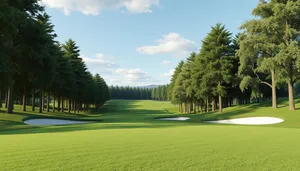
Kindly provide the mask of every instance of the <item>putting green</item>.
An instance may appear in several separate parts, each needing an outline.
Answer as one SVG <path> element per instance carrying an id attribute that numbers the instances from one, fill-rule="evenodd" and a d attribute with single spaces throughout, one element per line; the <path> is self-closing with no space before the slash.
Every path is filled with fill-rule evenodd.
<path id="1" fill-rule="evenodd" d="M 12 122 L 6 114 L 0 114 L 0 128 L 7 131 L 0 132 L 1 151 L 0 156 L 0 170 L 112 170 L 273 170 L 298 170 L 299 166 L 300 151 L 298 147 L 300 143 L 300 115 L 300 111 L 287 111 L 286 102 L 281 103 L 281 108 L 277 110 L 269 108 L 266 104 L 258 105 L 238 106 L 226 109 L 222 114 L 217 113 L 190 115 L 180 115 L 176 114 L 177 109 L 166 102 L 140 101 L 110 101 L 99 114 L 80 114 L 73 117 L 77 119 L 102 120 L 104 122 L 91 124 L 43 127 L 33 127 L 22 123 L 23 119 L 29 117 L 50 117 L 50 114 L 39 115 L 35 113 L 15 114 Z M 237 118 L 256 116 L 266 116 L 266 112 L 271 117 L 283 118 L 285 122 L 276 125 L 256 126 L 218 125 L 205 123 L 206 120 Z M 157 121 L 153 119 L 165 117 L 190 117 L 191 119 L 183 122 L 173 121 Z M 56 117 L 73 118 L 68 114 L 56 114 Z M 12 130 L 21 128 L 28 128 L 30 129 Z"/>

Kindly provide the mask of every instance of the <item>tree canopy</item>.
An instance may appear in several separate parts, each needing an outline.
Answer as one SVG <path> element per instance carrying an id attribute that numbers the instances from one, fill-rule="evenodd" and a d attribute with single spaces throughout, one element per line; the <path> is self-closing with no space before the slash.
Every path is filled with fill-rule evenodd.
<path id="1" fill-rule="evenodd" d="M 23 107 L 23 111 L 26 111 L 26 107 L 29 103 L 29 98 L 31 95 L 31 100 L 32 110 L 35 110 L 38 96 L 39 111 L 41 114 L 46 107 L 49 113 L 50 105 L 50 101 L 53 101 L 52 109 L 55 111 L 55 102 L 58 101 L 57 109 L 63 112 L 67 105 L 69 113 L 72 109 L 76 111 L 89 109 L 91 105 L 101 107 L 106 101 L 110 99 L 108 87 L 102 77 L 98 73 L 94 76 L 89 72 L 85 64 L 80 56 L 80 51 L 74 40 L 70 39 L 64 44 L 60 45 L 55 39 L 57 36 L 54 29 L 54 25 L 51 22 L 51 18 L 44 10 L 44 8 L 38 0 L 22 1 L 7 1 L 1 2 L 0 9 L 1 13 L 0 18 L 0 79 L 0 102 L 4 91 L 6 102 L 7 113 L 13 113 L 13 103 L 22 101 Z"/>

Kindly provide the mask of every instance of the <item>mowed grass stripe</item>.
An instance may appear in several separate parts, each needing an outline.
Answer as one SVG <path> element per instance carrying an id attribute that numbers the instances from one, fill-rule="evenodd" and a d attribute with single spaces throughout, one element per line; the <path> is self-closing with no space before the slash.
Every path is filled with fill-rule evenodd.
<path id="1" fill-rule="evenodd" d="M 28 137 L 23 139 L 23 147 L 30 146 L 37 147 L 33 152 L 31 147 L 26 150 L 22 150 L 23 155 L 19 154 L 19 157 L 9 158 L 17 163 L 27 163 L 27 166 L 21 165 L 24 169 L 46 169 L 45 164 L 54 169 L 67 169 L 80 170 L 83 168 L 101 168 L 105 170 L 118 169 L 130 170 L 133 169 L 159 169 L 174 170 L 174 168 L 183 169 L 203 169 L 212 167 L 218 169 L 224 168 L 241 170 L 238 167 L 254 165 L 248 169 L 254 169 L 260 167 L 272 167 L 273 162 L 276 161 L 279 168 L 272 168 L 276 170 L 280 168 L 289 167 L 293 170 L 295 166 L 299 166 L 296 161 L 300 156 L 299 151 L 292 147 L 296 146 L 299 139 L 291 135 L 300 133 L 298 129 L 288 129 L 276 128 L 276 135 L 280 135 L 283 139 L 279 141 L 273 132 L 273 128 L 247 127 L 240 127 L 224 126 L 220 127 L 206 126 L 181 127 L 161 129 L 134 129 L 122 130 L 122 135 L 116 130 L 82 131 L 67 133 L 53 134 L 42 134 L 32 135 L 35 141 L 31 141 Z M 4 161 L 4 169 L 12 169 L 16 166 L 8 164 L 9 162 L 1 153 L 1 161 Z M 1 137 L 1 142 L 7 142 L 24 135 L 11 136 Z M 290 156 L 287 161 L 281 157 L 286 155 Z M 244 132 L 248 136 L 241 136 L 240 132 Z M 294 167 L 286 166 L 286 163 L 290 163 Z M 59 142 L 60 146 L 54 145 Z M 53 138 L 46 138 L 50 135 Z M 230 131 L 230 135 L 225 133 Z M 110 139 L 105 139 L 107 135 Z M 75 145 L 69 145 L 70 142 Z M 13 149 L 7 151 L 13 152 Z"/>
<path id="2" fill-rule="evenodd" d="M 34 116 L 38 118 L 56 116 L 64 116 L 64 113 L 52 114 L 42 114 L 30 113 L 7 116 L 0 115 L 0 129 L 9 131 L 0 132 L 1 151 L 0 156 L 0 170 L 8 171 L 21 170 L 116 170 L 245 170 L 298 170 L 299 166 L 300 151 L 298 147 L 300 143 L 300 116 L 300 111 L 290 112 L 286 107 L 275 110 L 268 108 L 266 104 L 237 106 L 225 109 L 224 113 L 194 114 L 178 114 L 176 107 L 167 102 L 141 101 L 110 101 L 99 113 L 72 115 L 65 114 L 68 117 L 78 119 L 97 119 L 102 121 L 98 123 L 79 125 L 42 127 L 32 127 L 23 124 L 21 119 Z M 267 116 L 284 118 L 285 122 L 277 125 L 257 126 L 217 125 L 204 123 L 205 120 L 250 117 L 252 116 Z M 155 117 L 177 117 L 180 116 L 190 116 L 191 120 L 184 122 L 154 121 Z M 14 120 L 12 125 L 8 124 L 10 117 Z M 16 128 L 31 128 L 22 130 L 10 130 Z"/>

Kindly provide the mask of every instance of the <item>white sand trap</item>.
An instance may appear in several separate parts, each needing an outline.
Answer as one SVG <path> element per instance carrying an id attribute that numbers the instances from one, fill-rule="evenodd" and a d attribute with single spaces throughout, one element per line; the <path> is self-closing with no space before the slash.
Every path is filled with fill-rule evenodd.
<path id="1" fill-rule="evenodd" d="M 85 124 L 90 122 L 84 121 L 76 121 L 70 120 L 54 119 L 32 119 L 24 121 L 25 124 L 37 126 L 41 126 L 58 125 L 62 125 L 79 124 Z"/>
<path id="2" fill-rule="evenodd" d="M 155 120 L 160 120 L 173 121 L 185 121 L 190 119 L 190 117 L 178 117 L 174 118 L 159 118 Z"/>
<path id="3" fill-rule="evenodd" d="M 269 117 L 251 117 L 247 118 L 231 119 L 226 120 L 212 121 L 207 121 L 208 123 L 225 124 L 229 124 L 246 125 L 262 125 L 277 124 L 283 122 L 284 122 L 284 120 L 279 118 Z"/>

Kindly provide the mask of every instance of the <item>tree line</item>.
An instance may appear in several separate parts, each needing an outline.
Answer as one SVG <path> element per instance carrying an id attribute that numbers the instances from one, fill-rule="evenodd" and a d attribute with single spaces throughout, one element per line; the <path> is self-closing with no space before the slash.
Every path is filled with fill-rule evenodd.
<path id="1" fill-rule="evenodd" d="M 109 89 L 110 95 L 112 99 L 132 100 L 151 100 L 151 89 L 142 87 L 138 87 L 120 86 L 110 86 Z"/>
<path id="2" fill-rule="evenodd" d="M 80 51 L 74 40 L 69 40 L 63 44 L 61 44 L 55 40 L 57 36 L 54 30 L 54 26 L 51 22 L 50 17 L 45 11 L 39 0 L 6 0 L 1 2 L 0 7 L 0 102 L 1 108 L 3 97 L 5 100 L 5 106 L 7 113 L 13 113 L 14 105 L 14 101 L 23 105 L 22 110 L 26 111 L 26 105 L 31 104 L 34 112 L 37 105 L 41 114 L 46 108 L 48 113 L 52 108 L 53 112 L 57 109 L 63 113 L 67 106 L 68 112 L 74 111 L 87 110 L 92 106 L 98 108 L 102 106 L 106 101 L 110 99 L 108 86 L 105 81 L 99 74 L 93 75 L 89 72 L 84 62 L 80 56 Z M 49 106 L 52 100 L 52 107 Z"/>
<path id="3" fill-rule="evenodd" d="M 168 100 L 168 85 L 163 85 L 152 89 L 151 96 L 153 100 L 166 101 Z"/>
<path id="4" fill-rule="evenodd" d="M 184 112 L 208 110 L 216 111 L 217 106 L 222 113 L 223 107 L 232 105 L 234 98 L 242 99 L 247 102 L 251 99 L 257 101 L 267 96 L 272 96 L 272 107 L 277 109 L 277 99 L 284 91 L 289 98 L 289 110 L 295 110 L 294 97 L 294 85 L 300 80 L 300 17 L 300 0 L 288 0 L 284 1 L 274 0 L 267 1 L 261 0 L 252 13 L 256 18 L 243 23 L 241 27 L 241 33 L 233 37 L 231 33 L 221 23 L 214 26 L 202 42 L 202 46 L 199 53 L 192 53 L 185 62 L 180 62 L 176 68 L 169 87 L 168 95 L 173 104 L 178 105 L 179 111 Z"/>
<path id="5" fill-rule="evenodd" d="M 112 99 L 134 100 L 150 100 L 167 101 L 168 99 L 168 85 L 162 85 L 154 88 L 140 87 L 119 86 L 110 86 L 109 89 L 110 95 Z"/>

